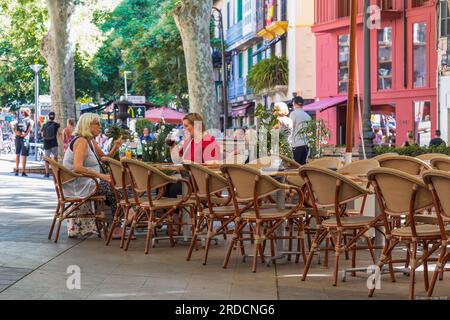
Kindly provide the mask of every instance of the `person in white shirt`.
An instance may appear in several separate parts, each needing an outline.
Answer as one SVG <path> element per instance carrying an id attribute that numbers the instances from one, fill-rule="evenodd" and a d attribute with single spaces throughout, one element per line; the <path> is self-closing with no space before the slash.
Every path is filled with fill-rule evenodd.
<path id="1" fill-rule="evenodd" d="M 312 120 L 311 116 L 306 113 L 302 108 L 304 101 L 302 97 L 298 96 L 293 99 L 294 111 L 290 113 L 290 118 L 293 124 L 292 137 L 291 137 L 294 160 L 298 163 L 302 165 L 306 164 L 307 159 L 309 150 L 308 145 L 308 141 L 306 141 L 306 138 L 298 134 L 299 130 L 305 126 L 307 122 Z"/>

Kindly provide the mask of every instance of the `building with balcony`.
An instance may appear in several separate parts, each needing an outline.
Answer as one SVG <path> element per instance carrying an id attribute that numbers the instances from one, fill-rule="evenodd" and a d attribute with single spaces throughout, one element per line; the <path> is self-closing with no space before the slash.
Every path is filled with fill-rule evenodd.
<path id="1" fill-rule="evenodd" d="M 435 1 L 419 0 L 372 0 L 371 5 L 377 5 L 379 9 L 374 17 L 379 17 L 380 24 L 371 31 L 371 52 L 372 126 L 376 137 L 375 143 L 401 146 L 406 139 L 408 131 L 414 132 L 416 142 L 426 146 L 437 128 L 438 118 L 436 88 L 437 61 L 436 46 L 436 16 Z M 349 30 L 350 0 L 315 0 L 315 23 L 312 29 L 316 36 L 317 79 L 316 83 L 318 102 L 310 106 L 310 110 L 316 111 L 317 117 L 325 120 L 331 129 L 331 143 L 338 145 L 346 144 L 346 109 L 349 72 Z M 358 66 L 360 95 L 362 100 L 363 76 L 363 0 L 358 0 L 357 36 L 357 62 Z M 358 111 L 355 110 L 355 145 L 358 145 L 359 130 Z"/>

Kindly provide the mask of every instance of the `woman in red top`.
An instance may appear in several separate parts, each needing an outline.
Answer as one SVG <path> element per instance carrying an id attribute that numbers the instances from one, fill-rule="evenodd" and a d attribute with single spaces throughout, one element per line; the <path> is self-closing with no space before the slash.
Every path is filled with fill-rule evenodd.
<path id="1" fill-rule="evenodd" d="M 171 149 L 171 155 L 173 163 L 189 162 L 204 163 L 215 160 L 220 160 L 220 147 L 215 138 L 205 131 L 203 119 L 199 113 L 190 113 L 183 118 L 183 124 L 185 132 L 185 139 L 180 149 L 173 141 L 169 141 Z"/>

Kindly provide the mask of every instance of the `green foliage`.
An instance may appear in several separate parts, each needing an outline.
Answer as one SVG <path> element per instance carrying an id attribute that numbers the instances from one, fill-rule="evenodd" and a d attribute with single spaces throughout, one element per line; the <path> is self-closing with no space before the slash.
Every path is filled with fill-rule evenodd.
<path id="1" fill-rule="evenodd" d="M 310 154 L 311 158 L 320 158 L 322 155 L 322 151 L 324 144 L 326 146 L 327 140 L 330 136 L 330 131 L 324 120 L 319 120 L 313 120 L 309 121 L 304 125 L 300 128 L 296 134 L 301 138 L 305 140 L 310 150 Z"/>
<path id="2" fill-rule="evenodd" d="M 155 139 L 148 143 L 143 143 L 143 153 L 142 157 L 144 162 L 161 163 L 166 162 L 170 162 L 170 149 L 166 145 L 166 139 L 169 133 L 176 127 L 171 125 L 160 123 L 159 128 L 155 133 Z"/>
<path id="3" fill-rule="evenodd" d="M 259 121 L 259 131 L 263 134 L 267 134 L 267 145 L 261 145 L 261 143 L 258 139 L 257 146 L 257 150 L 258 154 L 264 153 L 265 154 L 269 154 L 272 149 L 272 136 L 271 131 L 273 127 L 277 125 L 279 121 L 275 115 L 265 108 L 262 104 L 257 104 L 255 111 L 255 116 Z M 288 142 L 288 139 L 283 132 L 280 132 L 279 139 L 279 152 L 280 154 L 289 158 L 292 158 L 292 152 L 291 147 Z"/>
<path id="4" fill-rule="evenodd" d="M 113 142 L 122 137 L 123 140 L 131 140 L 132 138 L 131 132 L 129 130 L 121 128 L 119 125 L 113 125 L 108 127 L 108 133 L 106 134 L 108 138 L 112 138 L 113 140 Z"/>
<path id="5" fill-rule="evenodd" d="M 401 147 L 397 148 L 395 147 L 384 147 L 376 146 L 374 149 L 376 155 L 387 153 L 392 153 L 394 152 L 400 155 L 412 156 L 413 157 L 418 156 L 423 154 L 434 153 L 438 153 L 445 154 L 450 156 L 450 147 L 443 145 L 437 147 L 435 146 L 430 146 L 422 147 L 416 144 L 406 147 Z"/>
<path id="6" fill-rule="evenodd" d="M 248 75 L 247 82 L 247 86 L 251 89 L 257 94 L 262 92 L 262 91 L 271 89 L 278 85 L 287 85 L 289 76 L 288 71 L 288 61 L 284 58 L 277 57 L 273 57 L 269 59 L 262 60 L 252 67 Z"/>

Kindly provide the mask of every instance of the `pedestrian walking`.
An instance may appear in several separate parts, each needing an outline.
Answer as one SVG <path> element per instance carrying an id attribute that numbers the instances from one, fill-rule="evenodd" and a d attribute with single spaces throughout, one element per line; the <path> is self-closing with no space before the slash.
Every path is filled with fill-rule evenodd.
<path id="1" fill-rule="evenodd" d="M 64 151 L 66 151 L 70 143 L 73 138 L 73 134 L 75 123 L 74 119 L 69 118 L 67 121 L 67 125 L 65 129 L 63 131 L 63 135 Z"/>
<path id="2" fill-rule="evenodd" d="M 27 176 L 26 171 L 26 166 L 27 158 L 29 154 L 29 145 L 30 133 L 32 132 L 34 125 L 34 121 L 30 118 L 31 110 L 28 108 L 24 108 L 19 114 L 18 119 L 11 122 L 11 129 L 14 133 L 15 139 L 15 148 L 16 152 L 15 167 L 15 175 L 18 176 L 19 174 L 19 170 L 20 158 L 22 158 L 22 176 Z M 37 153 L 37 147 L 36 150 Z"/>
<path id="3" fill-rule="evenodd" d="M 41 134 L 43 138 L 45 156 L 49 157 L 53 156 L 54 161 L 58 161 L 58 137 L 61 133 L 60 124 L 54 121 L 56 116 L 54 112 L 50 112 L 48 116 L 49 120 L 42 126 L 41 130 Z M 49 178 L 49 164 L 45 160 L 45 173 L 44 177 Z"/>
<path id="4" fill-rule="evenodd" d="M 299 130 L 304 127 L 307 123 L 312 120 L 311 116 L 306 113 L 303 109 L 303 105 L 304 101 L 302 97 L 298 96 L 293 99 L 294 111 L 291 113 L 290 118 L 293 124 L 292 137 L 291 139 L 292 143 L 292 147 L 294 158 L 296 162 L 302 165 L 306 164 L 307 159 L 309 150 L 306 138 L 298 134 Z"/>

